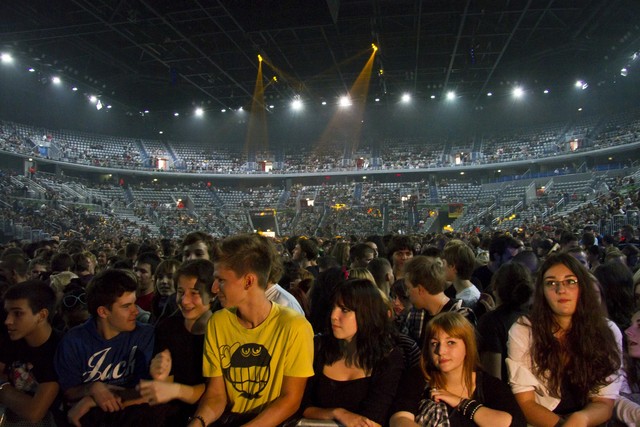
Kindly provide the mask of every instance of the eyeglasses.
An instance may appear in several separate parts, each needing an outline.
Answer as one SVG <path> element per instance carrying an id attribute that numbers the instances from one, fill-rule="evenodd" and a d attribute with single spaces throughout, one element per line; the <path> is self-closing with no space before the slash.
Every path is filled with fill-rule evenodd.
<path id="1" fill-rule="evenodd" d="M 568 290 L 572 290 L 578 287 L 579 283 L 578 280 L 571 278 L 563 280 L 548 280 L 543 282 L 544 287 L 548 289 L 558 291 L 561 285 Z"/>
<path id="2" fill-rule="evenodd" d="M 82 293 L 78 295 L 76 295 L 70 294 L 66 295 L 62 298 L 62 302 L 65 307 L 68 308 L 72 308 L 76 306 L 78 304 L 86 305 L 87 304 L 86 299 L 86 293 Z"/>

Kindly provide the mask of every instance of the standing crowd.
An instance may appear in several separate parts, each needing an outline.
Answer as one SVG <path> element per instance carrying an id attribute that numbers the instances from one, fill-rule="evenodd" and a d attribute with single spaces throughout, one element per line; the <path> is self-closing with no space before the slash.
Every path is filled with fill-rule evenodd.
<path id="1" fill-rule="evenodd" d="M 594 226 L 584 226 L 581 236 L 569 230 L 445 234 L 418 236 L 398 235 L 326 240 L 301 236 L 273 239 L 255 234 L 238 234 L 218 240 L 203 232 L 191 232 L 178 242 L 169 239 L 17 242 L 5 244 L 0 255 L 0 314 L 5 325 L 0 334 L 0 426 L 338 426 L 563 426 L 640 426 L 640 273 L 636 267 L 639 241 L 636 228 L 625 224 L 617 235 L 600 235 Z"/>

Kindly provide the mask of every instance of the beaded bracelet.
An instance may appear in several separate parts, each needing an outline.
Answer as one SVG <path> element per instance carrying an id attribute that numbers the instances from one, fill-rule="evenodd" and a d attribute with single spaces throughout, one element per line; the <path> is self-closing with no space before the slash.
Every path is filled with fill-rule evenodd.
<path id="1" fill-rule="evenodd" d="M 193 415 L 195 416 L 189 417 L 188 421 L 189 423 L 194 420 L 196 420 L 200 421 L 202 427 L 206 427 L 206 424 L 202 416 L 198 415 Z"/>
<path id="2" fill-rule="evenodd" d="M 456 409 L 464 416 L 472 420 L 475 414 L 480 407 L 485 406 L 475 400 L 469 399 L 462 399 L 458 405 Z"/>

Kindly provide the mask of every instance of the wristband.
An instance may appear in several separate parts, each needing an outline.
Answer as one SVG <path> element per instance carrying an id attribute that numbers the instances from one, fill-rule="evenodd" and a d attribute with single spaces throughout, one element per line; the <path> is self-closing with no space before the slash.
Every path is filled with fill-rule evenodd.
<path id="1" fill-rule="evenodd" d="M 456 409 L 465 417 L 473 421 L 473 418 L 478 409 L 483 406 L 480 402 L 470 399 L 463 399 L 459 404 Z"/>
<path id="2" fill-rule="evenodd" d="M 558 421 L 554 426 L 555 427 L 560 427 L 564 425 L 566 421 L 564 418 L 560 417 Z"/>
<path id="3" fill-rule="evenodd" d="M 8 381 L 5 381 L 1 383 L 0 384 L 0 390 L 1 390 L 6 386 L 11 384 L 11 382 L 7 380 Z"/>
<path id="4" fill-rule="evenodd" d="M 198 420 L 200 423 L 202 427 L 207 427 L 205 422 L 202 416 L 198 415 L 193 415 L 195 416 L 189 417 L 188 421 L 189 423 L 194 420 Z"/>

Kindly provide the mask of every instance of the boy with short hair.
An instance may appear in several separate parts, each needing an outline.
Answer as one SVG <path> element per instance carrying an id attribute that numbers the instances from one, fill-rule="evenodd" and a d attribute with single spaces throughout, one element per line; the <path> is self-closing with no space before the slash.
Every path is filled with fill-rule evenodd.
<path id="1" fill-rule="evenodd" d="M 154 341 L 153 326 L 136 322 L 138 309 L 135 303 L 138 284 L 134 275 L 124 270 L 110 269 L 102 272 L 94 277 L 87 287 L 87 306 L 91 316 L 88 321 L 68 331 L 62 339 L 55 357 L 55 366 L 65 401 L 72 402 L 81 401 L 82 411 L 72 407 L 70 418 L 82 416 L 92 407 L 96 405 L 103 411 L 102 415 L 93 411 L 92 416 L 100 417 L 106 413 L 119 413 L 126 406 L 124 401 L 135 396 L 127 396 L 126 390 L 130 391 L 139 383 L 140 379 L 148 377 L 148 368 L 152 357 Z M 135 418 L 131 413 L 108 418 L 108 422 L 117 422 L 124 419 L 131 420 Z"/>
<path id="2" fill-rule="evenodd" d="M 225 309 L 215 312 L 209 322 L 205 339 L 203 367 L 203 375 L 210 378 L 195 415 L 191 419 L 189 426 L 205 427 L 217 420 L 216 425 L 276 426 L 281 424 L 295 413 L 299 407 L 308 377 L 313 376 L 313 332 L 311 326 L 303 316 L 288 308 L 268 301 L 265 291 L 271 271 L 273 243 L 257 235 L 239 235 L 222 240 L 215 257 L 215 271 L 213 289 Z"/>
<path id="3" fill-rule="evenodd" d="M 51 318 L 54 312 L 56 296 L 54 290 L 45 283 L 38 280 L 30 280 L 9 288 L 4 297 L 4 308 L 7 313 L 5 322 L 11 343 L 0 348 L 0 404 L 8 408 L 6 415 L 10 424 L 19 422 L 36 423 L 43 426 L 55 425 L 51 408 L 56 400 L 59 390 L 58 378 L 54 368 L 53 356 L 60 340 L 59 334 L 54 331 L 51 325 Z"/>

